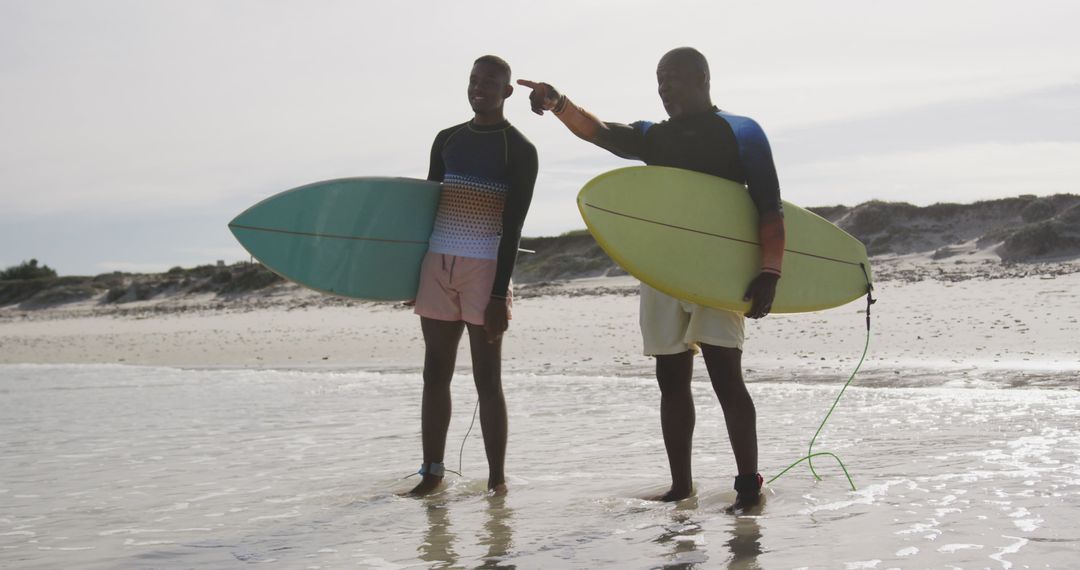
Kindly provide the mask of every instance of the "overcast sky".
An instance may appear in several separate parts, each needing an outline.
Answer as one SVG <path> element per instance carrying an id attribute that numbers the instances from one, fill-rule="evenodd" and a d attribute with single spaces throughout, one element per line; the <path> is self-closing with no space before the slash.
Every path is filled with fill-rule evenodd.
<path id="1" fill-rule="evenodd" d="M 432 1 L 384 2 L 338 1 L 0 0 L 0 268 L 34 257 L 65 274 L 160 270 L 248 258 L 225 227 L 230 218 L 267 196 L 305 183 L 344 176 L 424 176 L 434 133 L 471 117 L 465 91 L 472 60 L 488 52 L 508 59 L 516 77 L 548 81 L 606 121 L 666 118 L 654 85 L 656 60 L 669 48 L 697 46 L 711 61 L 713 101 L 721 108 L 756 118 L 771 139 L 785 200 L 805 206 L 855 204 L 874 199 L 915 203 L 965 202 L 1023 194 L 1080 193 L 1080 42 L 1073 28 L 1080 19 L 1080 2 L 999 0 L 709 2 L 610 0 L 528 2 Z M 582 185 L 598 173 L 629 164 L 571 136 L 553 117 L 532 115 L 523 88 L 507 101 L 507 117 L 539 147 L 540 175 L 524 235 L 551 235 L 583 227 L 573 199 Z"/>

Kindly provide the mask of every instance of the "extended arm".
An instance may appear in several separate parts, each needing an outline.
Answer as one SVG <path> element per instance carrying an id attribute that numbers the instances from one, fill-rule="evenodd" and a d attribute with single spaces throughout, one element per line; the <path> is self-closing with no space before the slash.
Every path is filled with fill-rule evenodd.
<path id="1" fill-rule="evenodd" d="M 550 110 L 573 134 L 586 141 L 601 147 L 623 158 L 636 159 L 640 158 L 642 149 L 642 139 L 639 132 L 631 126 L 625 124 L 604 122 L 589 112 L 575 104 L 549 84 L 518 79 L 517 83 L 531 89 L 530 100 L 533 112 L 541 115 Z"/>

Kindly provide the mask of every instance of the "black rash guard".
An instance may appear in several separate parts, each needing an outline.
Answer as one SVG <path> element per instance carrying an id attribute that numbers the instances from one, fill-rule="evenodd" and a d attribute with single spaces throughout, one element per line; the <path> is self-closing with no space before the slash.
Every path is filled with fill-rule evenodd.
<path id="1" fill-rule="evenodd" d="M 640 160 L 649 165 L 666 166 L 691 170 L 725 178 L 745 185 L 760 215 L 774 211 L 783 213 L 778 180 L 769 143 L 763 131 L 757 123 L 749 118 L 724 112 L 714 107 L 710 110 L 669 120 L 656 124 L 646 121 L 639 121 L 630 125 L 631 129 L 613 129 L 611 143 L 604 148 L 623 158 Z"/>
<path id="2" fill-rule="evenodd" d="M 436 220 L 429 242 L 429 251 L 457 256 L 497 260 L 496 272 L 491 295 L 506 297 L 516 258 L 523 224 L 531 201 L 538 168 L 537 150 L 520 132 L 506 121 L 490 126 L 475 125 L 471 121 L 440 131 L 432 146 L 428 179 L 443 184 Z"/>

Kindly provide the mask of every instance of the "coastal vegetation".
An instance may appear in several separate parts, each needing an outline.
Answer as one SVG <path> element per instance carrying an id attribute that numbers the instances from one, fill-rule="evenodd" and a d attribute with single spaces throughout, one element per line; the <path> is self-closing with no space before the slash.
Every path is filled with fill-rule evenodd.
<path id="1" fill-rule="evenodd" d="M 1030 195 L 965 204 L 938 204 L 922 207 L 909 204 L 872 201 L 854 207 L 836 206 L 810 209 L 863 241 L 875 263 L 875 280 L 938 278 L 954 280 L 991 276 L 1015 276 L 1072 270 L 1080 256 L 1080 196 L 1068 194 L 1039 197 Z M 161 274 L 107 273 L 95 276 L 58 276 L 54 270 L 34 259 L 0 271 L 0 306 L 31 310 L 88 300 L 106 306 L 165 298 L 180 298 L 207 295 L 224 302 L 254 293 L 271 292 L 286 281 L 260 264 L 246 262 L 229 265 L 203 265 L 191 268 L 174 267 Z M 523 238 L 521 248 L 530 251 L 519 254 L 514 281 L 523 285 L 548 283 L 580 278 L 625 275 L 585 230 L 576 230 L 553 237 Z M 883 261 L 887 258 L 921 253 L 929 260 L 960 263 L 967 259 L 978 259 L 978 265 L 999 265 L 942 276 L 940 266 L 932 269 L 893 271 Z"/>
<path id="2" fill-rule="evenodd" d="M 12 266 L 0 271 L 0 281 L 17 280 L 26 280 L 44 278 L 52 278 L 57 277 L 57 272 L 46 265 L 38 266 L 38 259 L 32 259 L 15 266 Z"/>

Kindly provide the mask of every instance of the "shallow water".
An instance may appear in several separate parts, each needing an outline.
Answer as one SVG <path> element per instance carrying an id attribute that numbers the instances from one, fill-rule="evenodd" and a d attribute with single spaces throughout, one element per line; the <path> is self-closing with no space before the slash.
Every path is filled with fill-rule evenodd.
<path id="1" fill-rule="evenodd" d="M 401 480 L 419 465 L 419 377 L 352 371 L 187 370 L 114 366 L 18 366 L 0 366 L 0 568 L 232 568 L 252 564 L 284 568 L 424 568 L 428 567 L 607 568 L 778 568 L 1069 567 L 1080 559 L 1080 395 L 1070 390 L 925 387 L 850 388 L 814 449 L 840 455 L 859 489 L 852 492 L 836 462 L 824 457 L 814 463 L 823 480 L 817 482 L 803 463 L 769 486 L 766 505 L 754 517 L 725 514 L 734 468 L 718 406 L 706 382 L 695 383 L 699 411 L 695 445 L 697 496 L 672 506 L 639 499 L 664 488 L 668 473 L 658 424 L 657 391 L 650 378 L 515 376 L 504 380 L 511 416 L 507 498 L 486 497 L 483 447 L 477 430 L 465 442 L 462 479 L 451 475 L 446 490 L 425 500 L 396 497 L 417 479 Z M 751 383 L 758 409 L 762 468 L 768 478 L 799 457 L 840 385 Z M 458 447 L 470 423 L 475 395 L 467 375 L 455 379 L 455 415 L 449 435 L 447 467 L 458 469 Z"/>

